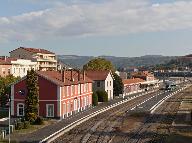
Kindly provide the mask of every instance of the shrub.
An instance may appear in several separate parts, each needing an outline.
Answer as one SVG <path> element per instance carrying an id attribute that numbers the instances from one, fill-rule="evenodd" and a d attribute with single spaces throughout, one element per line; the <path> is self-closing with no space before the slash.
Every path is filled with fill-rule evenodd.
<path id="1" fill-rule="evenodd" d="M 16 130 L 20 130 L 24 128 L 24 123 L 22 122 L 17 122 L 15 128 Z"/>
<path id="2" fill-rule="evenodd" d="M 101 102 L 108 102 L 108 96 L 107 92 L 103 90 L 100 90 L 96 92 L 98 97 L 98 101 Z"/>
<path id="3" fill-rule="evenodd" d="M 24 129 L 28 129 L 30 127 L 30 123 L 31 122 L 27 121 L 22 122 L 24 123 Z"/>
<path id="4" fill-rule="evenodd" d="M 92 102 L 93 106 L 97 106 L 98 104 L 98 96 L 96 92 L 93 92 L 92 97 Z"/>
<path id="5" fill-rule="evenodd" d="M 36 121 L 35 119 L 35 124 L 40 125 L 44 124 L 43 118 L 41 117 L 37 117 Z"/>

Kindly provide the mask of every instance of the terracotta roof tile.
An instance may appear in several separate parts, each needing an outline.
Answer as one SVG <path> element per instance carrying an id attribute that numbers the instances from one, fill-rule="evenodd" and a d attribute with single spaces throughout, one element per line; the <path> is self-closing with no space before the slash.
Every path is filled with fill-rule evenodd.
<path id="1" fill-rule="evenodd" d="M 74 71 L 72 73 L 72 81 L 71 78 L 71 71 L 65 71 L 65 82 L 66 83 L 62 82 L 62 74 L 60 72 L 56 71 L 38 71 L 37 74 L 52 81 L 58 85 L 62 86 L 67 85 L 71 85 L 81 83 L 89 83 L 93 81 L 87 77 L 85 77 L 85 82 L 83 79 L 83 74 L 80 74 L 80 81 L 78 81 L 78 72 Z"/>
<path id="2" fill-rule="evenodd" d="M 135 78 L 133 79 L 126 79 L 122 80 L 123 82 L 123 84 L 132 84 L 145 82 L 145 80 L 139 78 Z"/>
<path id="3" fill-rule="evenodd" d="M 4 58 L 0 58 L 0 64 L 4 65 L 8 65 L 11 64 L 11 61 L 16 61 L 18 59 L 14 58 L 7 57 L 6 59 Z"/>
<path id="4" fill-rule="evenodd" d="M 86 76 L 93 80 L 105 80 L 110 72 L 111 71 L 86 71 L 85 74 L 86 72 Z"/>
<path id="5" fill-rule="evenodd" d="M 56 54 L 54 53 L 44 49 L 36 48 L 30 48 L 24 47 L 20 47 L 18 48 L 14 50 L 12 50 L 14 51 L 21 48 L 32 53 L 36 53 L 49 54 Z M 11 52 L 12 52 L 12 51 L 11 51 Z"/>

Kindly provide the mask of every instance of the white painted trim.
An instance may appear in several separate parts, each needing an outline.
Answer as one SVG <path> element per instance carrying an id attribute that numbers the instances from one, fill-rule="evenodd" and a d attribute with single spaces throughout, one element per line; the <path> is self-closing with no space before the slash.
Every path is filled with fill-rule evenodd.
<path id="1" fill-rule="evenodd" d="M 76 98 L 86 95 L 90 95 L 91 93 L 91 96 L 93 92 L 88 92 L 90 93 L 82 94 L 77 96 L 73 96 L 69 98 L 62 99 L 61 101 L 64 101 Z M 53 101 L 57 102 L 61 100 L 39 100 L 39 102 L 42 102 Z M 25 101 L 22 99 L 14 99 L 14 101 Z"/>
<path id="2" fill-rule="evenodd" d="M 54 117 L 54 104 L 46 104 L 46 117 Z M 48 116 L 48 106 L 53 106 L 53 116 Z"/>
<path id="3" fill-rule="evenodd" d="M 14 116 L 14 85 L 11 85 L 11 102 L 10 100 L 11 104 L 11 115 Z"/>
<path id="4" fill-rule="evenodd" d="M 24 109 L 25 107 L 24 103 L 18 103 L 17 106 L 17 116 L 22 117 L 23 117 L 25 113 Z M 23 115 L 19 115 L 19 105 L 23 105 Z"/>
<path id="5" fill-rule="evenodd" d="M 61 87 L 59 86 L 57 86 L 57 116 L 58 114 L 61 119 Z"/>

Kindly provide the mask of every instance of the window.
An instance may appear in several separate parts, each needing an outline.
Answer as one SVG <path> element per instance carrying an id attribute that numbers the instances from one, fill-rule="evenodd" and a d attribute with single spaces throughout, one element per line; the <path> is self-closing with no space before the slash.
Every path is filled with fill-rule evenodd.
<path id="1" fill-rule="evenodd" d="M 81 93 L 85 92 L 84 91 L 84 86 L 85 85 L 81 84 Z"/>
<path id="2" fill-rule="evenodd" d="M 107 88 L 108 86 L 108 80 L 107 82 Z"/>
<path id="3" fill-rule="evenodd" d="M 86 85 L 86 92 L 88 92 L 88 82 Z"/>
<path id="4" fill-rule="evenodd" d="M 100 87 L 100 81 L 97 81 L 97 87 Z"/>
<path id="5" fill-rule="evenodd" d="M 8 73 L 10 76 L 11 72 L 10 67 L 8 70 Z"/>
<path id="6" fill-rule="evenodd" d="M 86 89 L 86 84 L 84 84 L 84 92 L 88 91 Z"/>
<path id="7" fill-rule="evenodd" d="M 21 89 L 23 90 L 20 90 L 18 91 L 19 95 L 24 96 L 25 94 L 25 90 Z"/>
<path id="8" fill-rule="evenodd" d="M 66 88 L 67 92 L 66 90 L 67 94 L 68 97 L 70 94 L 70 87 L 68 85 Z"/>
<path id="9" fill-rule="evenodd" d="M 80 84 L 78 84 L 78 94 L 80 94 Z"/>
<path id="10" fill-rule="evenodd" d="M 74 92 L 73 88 L 74 90 L 74 86 L 72 85 L 71 85 L 71 94 L 72 96 Z"/>
<path id="11" fill-rule="evenodd" d="M 54 104 L 46 104 L 46 116 L 49 117 L 54 117 Z"/>
<path id="12" fill-rule="evenodd" d="M 63 103 L 63 112 L 65 115 L 67 111 L 66 108 L 66 103 Z"/>
<path id="13" fill-rule="evenodd" d="M 23 103 L 19 103 L 18 105 L 17 103 L 17 116 L 24 116 L 24 104 Z"/>
<path id="14" fill-rule="evenodd" d="M 2 68 L 2 73 L 5 74 L 5 68 Z"/>
<path id="15" fill-rule="evenodd" d="M 110 85 L 111 87 L 111 83 L 112 83 L 110 80 Z"/>

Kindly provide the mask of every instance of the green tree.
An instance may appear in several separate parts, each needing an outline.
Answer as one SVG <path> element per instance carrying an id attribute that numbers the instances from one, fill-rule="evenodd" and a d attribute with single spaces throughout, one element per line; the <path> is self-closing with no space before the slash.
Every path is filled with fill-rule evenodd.
<path id="1" fill-rule="evenodd" d="M 114 81 L 113 79 L 114 93 L 115 96 L 120 96 L 118 95 L 123 93 L 123 83 L 121 78 L 115 73 L 113 73 Z"/>
<path id="2" fill-rule="evenodd" d="M 82 67 L 84 68 L 82 69 L 87 70 L 109 70 L 114 71 L 115 69 L 112 63 L 109 61 L 103 58 L 97 58 L 90 60 L 90 61 Z"/>
<path id="3" fill-rule="evenodd" d="M 108 95 L 106 91 L 102 90 L 97 90 L 99 91 L 96 91 L 98 97 L 98 101 L 101 102 L 108 102 Z"/>
<path id="4" fill-rule="evenodd" d="M 92 104 L 95 106 L 99 105 L 98 104 L 98 96 L 96 92 L 93 92 L 92 97 Z"/>
<path id="5" fill-rule="evenodd" d="M 11 92 L 11 84 L 20 79 L 19 77 L 14 77 L 13 75 L 9 75 L 5 77 L 0 77 L 0 105 L 3 107 L 6 105 L 8 101 L 8 97 L 10 96 Z"/>
<path id="6" fill-rule="evenodd" d="M 27 88 L 27 93 L 28 91 L 25 101 L 25 119 L 28 121 L 33 122 L 37 119 L 38 115 L 39 99 L 39 90 L 38 81 L 38 77 L 35 71 L 33 70 L 29 71 L 28 70 L 26 82 Z"/>

